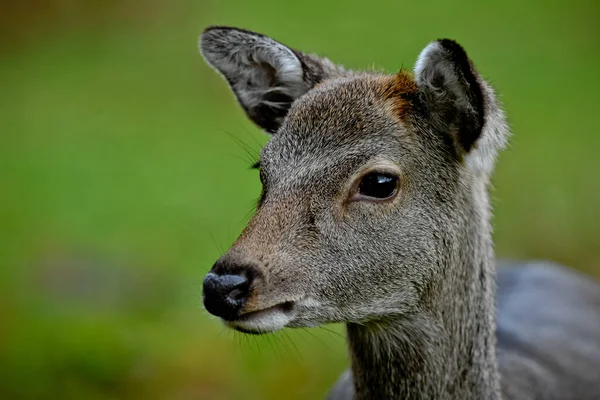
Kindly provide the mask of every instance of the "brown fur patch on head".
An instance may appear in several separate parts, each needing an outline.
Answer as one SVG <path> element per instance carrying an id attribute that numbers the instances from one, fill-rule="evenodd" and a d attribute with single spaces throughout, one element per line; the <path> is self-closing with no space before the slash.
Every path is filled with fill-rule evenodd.
<path id="1" fill-rule="evenodd" d="M 394 113 L 401 118 L 405 116 L 412 104 L 412 100 L 418 92 L 418 87 L 411 72 L 401 69 L 396 75 L 389 77 L 382 83 L 381 94 L 384 99 L 389 102 Z"/>

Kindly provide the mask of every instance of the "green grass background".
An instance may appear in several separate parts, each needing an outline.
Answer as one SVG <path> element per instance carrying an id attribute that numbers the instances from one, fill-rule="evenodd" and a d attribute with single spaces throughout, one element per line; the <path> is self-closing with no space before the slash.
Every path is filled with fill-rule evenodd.
<path id="1" fill-rule="evenodd" d="M 202 309 L 200 292 L 203 275 L 243 228 L 260 190 L 258 176 L 247 167 L 268 138 L 248 121 L 224 82 L 204 64 L 197 51 L 197 36 L 209 24 L 234 25 L 263 32 L 299 49 L 322 54 L 351 68 L 378 67 L 391 72 L 412 66 L 420 50 L 431 40 L 449 36 L 464 45 L 481 72 L 499 91 L 515 135 L 509 150 L 501 156 L 494 180 L 495 238 L 500 257 L 552 259 L 600 278 L 600 171 L 599 92 L 600 32 L 598 3 L 593 0 L 472 2 L 464 1 L 275 1 L 159 0 L 59 1 L 32 0 L 5 5 L 0 14 L 0 385 L 0 399 L 319 399 L 347 364 L 341 326 L 301 331 L 290 329 L 272 336 L 250 338 L 228 332 Z"/>

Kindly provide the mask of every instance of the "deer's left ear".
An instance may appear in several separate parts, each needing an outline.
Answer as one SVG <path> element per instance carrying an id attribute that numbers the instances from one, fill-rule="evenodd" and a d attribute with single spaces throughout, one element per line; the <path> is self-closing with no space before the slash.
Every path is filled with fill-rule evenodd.
<path id="1" fill-rule="evenodd" d="M 328 60 L 296 51 L 264 35 L 240 29 L 227 27 L 211 27 L 204 31 L 200 40 L 201 52 L 208 63 L 224 76 L 250 119 L 270 134 L 278 130 L 292 103 L 320 81 L 343 72 L 343 68 L 336 66 Z"/>
<path id="2" fill-rule="evenodd" d="M 497 152 L 505 146 L 509 134 L 504 115 L 498 104 L 494 91 L 478 74 L 463 48 L 457 43 L 447 38 L 430 43 L 421 53 L 415 67 L 415 77 L 428 111 L 428 116 L 438 130 L 444 134 L 450 135 L 458 156 L 464 157 L 476 173 L 490 174 Z"/>
<path id="3" fill-rule="evenodd" d="M 444 39 L 429 44 L 420 54 L 415 69 L 415 77 L 427 104 L 433 120 L 441 130 L 450 133 L 453 137 L 460 153 L 468 153 L 478 139 L 484 125 L 484 101 L 481 87 L 474 69 L 463 48 L 452 40 Z"/>

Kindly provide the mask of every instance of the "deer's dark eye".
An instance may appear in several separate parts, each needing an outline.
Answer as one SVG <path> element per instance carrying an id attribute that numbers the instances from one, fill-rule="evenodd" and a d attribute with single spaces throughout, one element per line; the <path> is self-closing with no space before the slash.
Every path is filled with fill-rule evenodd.
<path id="1" fill-rule="evenodd" d="M 362 177 L 359 187 L 359 194 L 362 196 L 374 199 L 386 199 L 395 195 L 397 190 L 398 182 L 398 177 L 390 173 L 376 172 L 372 172 Z"/>

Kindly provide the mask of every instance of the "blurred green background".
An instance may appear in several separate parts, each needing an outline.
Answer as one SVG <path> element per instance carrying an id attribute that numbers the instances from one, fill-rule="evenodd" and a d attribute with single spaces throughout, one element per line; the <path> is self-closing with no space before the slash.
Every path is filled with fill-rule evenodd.
<path id="1" fill-rule="evenodd" d="M 228 24 L 263 32 L 299 49 L 322 54 L 351 68 L 377 67 L 392 72 L 412 65 L 419 51 L 430 41 L 443 36 L 458 40 L 501 95 L 515 135 L 509 150 L 502 155 L 494 180 L 495 236 L 499 257 L 552 259 L 600 278 L 600 177 L 600 114 L 598 110 L 600 46 L 599 3 L 594 0 L 472 2 L 462 1 L 314 1 L 64 0 L 32 0 L 0 5 L 0 399 L 320 399 L 347 364 L 341 326 L 309 330 L 288 330 L 268 337 L 245 337 L 226 330 L 200 307 L 202 277 L 243 228 L 260 190 L 257 174 L 247 168 L 267 138 L 247 120 L 223 80 L 205 65 L 197 51 L 197 36 L 209 24 Z"/>

